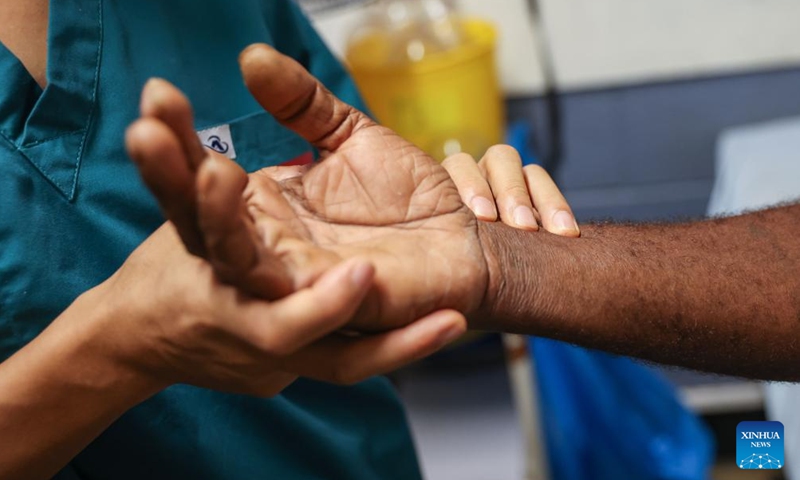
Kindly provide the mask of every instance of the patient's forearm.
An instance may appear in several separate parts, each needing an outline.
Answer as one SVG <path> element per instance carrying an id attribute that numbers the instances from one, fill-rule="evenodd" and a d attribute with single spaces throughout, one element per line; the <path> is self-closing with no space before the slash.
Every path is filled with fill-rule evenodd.
<path id="1" fill-rule="evenodd" d="M 473 327 L 540 335 L 650 360 L 728 374 L 780 380 L 800 380 L 800 204 L 736 217 L 685 224 L 645 225 L 602 225 L 582 227 L 583 239 L 575 240 L 544 234 L 530 234 L 495 224 L 481 225 L 482 240 L 488 248 L 492 278 L 486 301 L 488 314 L 477 320 Z"/>

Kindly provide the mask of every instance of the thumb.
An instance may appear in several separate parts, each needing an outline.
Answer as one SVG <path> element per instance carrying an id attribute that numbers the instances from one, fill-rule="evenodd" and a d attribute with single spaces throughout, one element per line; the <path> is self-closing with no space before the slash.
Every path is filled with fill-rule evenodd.
<path id="1" fill-rule="evenodd" d="M 283 125 L 292 130 L 323 152 L 334 152 L 346 141 L 360 129 L 376 125 L 370 118 L 358 110 L 340 100 L 328 90 L 300 64 L 291 58 L 280 53 L 266 44 L 254 44 L 245 49 L 240 55 L 239 60 L 245 83 L 256 100 Z"/>

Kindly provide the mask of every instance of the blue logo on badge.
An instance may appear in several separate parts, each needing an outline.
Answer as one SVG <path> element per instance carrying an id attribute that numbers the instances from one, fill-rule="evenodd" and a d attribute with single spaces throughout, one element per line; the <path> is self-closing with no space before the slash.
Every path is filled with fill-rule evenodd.
<path id="1" fill-rule="evenodd" d="M 217 135 L 213 135 L 208 138 L 208 144 L 205 146 L 222 154 L 228 153 L 229 149 L 229 145 L 225 142 Z"/>
<path id="2" fill-rule="evenodd" d="M 758 422 L 752 421 L 740 422 L 737 428 L 737 443 L 736 456 L 739 469 L 781 469 L 784 464 L 784 426 L 781 422 L 768 421 Z"/>

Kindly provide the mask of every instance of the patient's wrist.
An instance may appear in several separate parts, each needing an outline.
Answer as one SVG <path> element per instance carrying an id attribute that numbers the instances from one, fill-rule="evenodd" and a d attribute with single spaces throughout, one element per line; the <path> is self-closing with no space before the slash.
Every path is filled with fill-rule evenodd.
<path id="1" fill-rule="evenodd" d="M 536 306 L 535 264 L 537 260 L 535 252 L 536 234 L 517 230 L 497 222 L 480 222 L 479 227 L 479 236 L 488 268 L 489 276 L 487 287 L 481 307 L 477 313 L 471 316 L 470 327 L 475 329 L 490 330 L 517 331 L 530 328 L 530 320 L 536 317 Z M 520 324 L 525 319 L 525 325 Z"/>

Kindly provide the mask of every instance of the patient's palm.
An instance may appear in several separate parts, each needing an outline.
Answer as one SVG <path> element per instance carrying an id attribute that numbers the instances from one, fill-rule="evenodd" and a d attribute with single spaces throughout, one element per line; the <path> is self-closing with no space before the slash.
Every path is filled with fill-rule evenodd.
<path id="1" fill-rule="evenodd" d="M 376 125 L 359 113 L 354 112 L 359 118 L 353 122 L 352 133 L 318 165 L 303 175 L 278 182 L 283 199 L 278 199 L 269 170 L 252 175 L 248 189 L 248 206 L 262 232 L 288 232 L 282 237 L 272 239 L 270 247 L 287 257 L 297 268 L 296 274 L 309 279 L 336 260 L 355 256 L 368 258 L 377 266 L 377 287 L 362 310 L 357 326 L 364 329 L 381 329 L 402 325 L 440 308 L 455 308 L 469 313 L 478 307 L 486 286 L 486 267 L 477 234 L 477 220 L 462 202 L 456 188 L 446 171 L 423 152 L 388 129 Z M 300 240 L 313 242 L 313 246 Z"/>
<path id="2" fill-rule="evenodd" d="M 400 326 L 440 309 L 453 308 L 469 314 L 480 306 L 489 275 L 477 232 L 477 220 L 464 205 L 447 172 L 419 149 L 336 98 L 297 63 L 264 45 L 246 50 L 240 59 L 246 83 L 258 102 L 281 123 L 309 141 L 322 152 L 323 161 L 306 172 L 270 167 L 247 177 L 237 164 L 212 152 L 205 152 L 193 132 L 189 101 L 170 85 L 162 81 L 143 94 L 143 121 L 149 125 L 145 141 L 135 139 L 128 145 L 143 177 L 178 230 L 190 251 L 210 261 L 221 280 L 235 284 L 248 293 L 272 299 L 309 285 L 315 277 L 343 258 L 358 257 L 370 260 L 377 269 L 376 284 L 361 309 L 354 327 L 365 330 L 380 330 Z"/>

